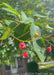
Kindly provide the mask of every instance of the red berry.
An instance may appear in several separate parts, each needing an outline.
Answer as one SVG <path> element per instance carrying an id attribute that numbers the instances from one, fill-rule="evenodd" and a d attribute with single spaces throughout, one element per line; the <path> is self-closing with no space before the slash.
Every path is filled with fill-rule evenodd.
<path id="1" fill-rule="evenodd" d="M 34 36 L 36 37 L 40 37 L 40 34 L 39 33 L 35 33 Z"/>
<path id="2" fill-rule="evenodd" d="M 27 58 L 28 57 L 28 53 L 26 51 L 25 53 L 24 51 L 23 56 Z"/>
<path id="3" fill-rule="evenodd" d="M 40 36 L 40 34 L 38 33 L 39 38 Z"/>
<path id="4" fill-rule="evenodd" d="M 19 44 L 19 48 L 21 49 L 25 49 L 26 48 L 26 44 L 22 42 Z"/>
<path id="5" fill-rule="evenodd" d="M 47 47 L 46 50 L 49 52 L 51 52 L 51 47 Z"/>

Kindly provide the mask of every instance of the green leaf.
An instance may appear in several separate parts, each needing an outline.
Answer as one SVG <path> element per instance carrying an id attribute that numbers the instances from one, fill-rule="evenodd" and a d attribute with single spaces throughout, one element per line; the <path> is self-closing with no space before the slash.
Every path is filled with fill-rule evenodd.
<path id="1" fill-rule="evenodd" d="M 0 27 L 3 27 L 1 23 L 0 22 Z"/>
<path id="2" fill-rule="evenodd" d="M 12 13 L 7 13 L 8 16 L 11 16 L 16 17 L 16 15 Z"/>
<path id="3" fill-rule="evenodd" d="M 54 28 L 53 28 L 48 25 L 47 24 L 46 28 L 52 30 L 54 30 Z"/>
<path id="4" fill-rule="evenodd" d="M 8 25 L 9 27 L 10 24 L 14 22 L 15 21 L 9 20 L 4 20 L 6 25 Z"/>
<path id="5" fill-rule="evenodd" d="M 12 13 L 16 15 L 20 16 L 19 12 L 15 10 L 14 8 L 12 8 L 10 5 L 7 4 L 7 3 L 3 3 L 7 8 L 3 8 L 3 9 Z M 9 9 L 8 9 L 9 8 Z"/>
<path id="6" fill-rule="evenodd" d="M 39 14 L 37 12 L 33 12 L 32 14 L 33 16 L 42 17 L 43 18 L 47 16 Z"/>
<path id="7" fill-rule="evenodd" d="M 10 35 L 10 30 L 12 29 L 8 28 L 4 33 L 2 37 L 1 36 L 1 40 L 3 40 L 7 39 Z"/>
<path id="8" fill-rule="evenodd" d="M 46 46 L 45 42 L 43 38 L 40 39 L 44 46 Z"/>
<path id="9" fill-rule="evenodd" d="M 29 27 L 29 25 L 25 25 L 27 26 L 25 27 L 23 32 L 25 33 L 26 31 Z"/>
<path id="10" fill-rule="evenodd" d="M 0 22 L 0 29 L 5 29 L 5 27 L 3 27 L 3 26 Z"/>
<path id="11" fill-rule="evenodd" d="M 45 57 L 45 53 L 44 55 L 45 51 L 45 47 L 43 45 L 41 40 L 39 39 L 40 40 L 35 39 L 31 42 L 33 42 L 33 46 L 34 50 L 38 56 L 42 63 L 43 61 L 44 63 Z M 38 33 L 41 34 L 41 29 L 37 26 L 35 26 L 32 22 L 31 27 L 31 37 L 33 38 L 34 37 L 34 33 Z"/>
<path id="12" fill-rule="evenodd" d="M 26 16 L 26 14 L 22 11 L 21 13 L 22 17 L 22 21 L 27 24 L 27 23 L 34 22 L 34 19 Z"/>

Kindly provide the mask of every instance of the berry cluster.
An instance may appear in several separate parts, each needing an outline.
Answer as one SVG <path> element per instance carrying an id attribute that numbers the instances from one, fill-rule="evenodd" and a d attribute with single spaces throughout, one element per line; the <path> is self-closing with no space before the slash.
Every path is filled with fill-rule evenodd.
<path id="1" fill-rule="evenodd" d="M 40 37 L 40 34 L 39 33 L 35 33 L 34 36 L 35 38 Z M 47 47 L 46 49 L 48 53 L 49 51 L 51 54 L 51 47 Z"/>
<path id="2" fill-rule="evenodd" d="M 26 48 L 26 44 L 23 42 L 22 41 L 19 45 L 19 47 L 22 51 L 23 50 Z M 28 57 L 28 53 L 26 52 L 25 52 L 22 54 L 24 55 L 22 56 L 27 58 Z"/>
<path id="3" fill-rule="evenodd" d="M 19 47 L 22 51 L 23 50 L 26 48 L 26 44 L 23 42 L 22 41 L 19 45 Z M 26 52 L 25 52 L 22 54 L 24 55 L 22 56 L 27 58 L 28 57 L 28 53 Z M 51 47 L 47 47 L 46 49 L 48 53 L 49 51 L 51 54 Z M 38 33 L 36 33 L 34 34 L 35 38 L 38 37 L 40 37 L 40 34 Z"/>

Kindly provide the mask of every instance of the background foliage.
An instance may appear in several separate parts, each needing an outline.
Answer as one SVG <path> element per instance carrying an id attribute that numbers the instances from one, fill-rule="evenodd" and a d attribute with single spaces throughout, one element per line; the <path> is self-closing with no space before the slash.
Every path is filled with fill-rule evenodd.
<path id="1" fill-rule="evenodd" d="M 53 0 L 30 0 L 32 1 L 28 0 L 12 0 L 14 1 L 10 0 L 8 1 L 4 0 L 2 1 L 0 0 L 0 14 L 1 12 L 0 17 L 0 41 L 2 45 L 0 47 L 1 51 L 0 49 L 0 64 L 1 64 L 5 63 L 10 64 L 11 61 L 13 64 L 13 60 L 12 60 L 15 54 L 20 54 L 22 57 L 22 52 L 19 48 L 18 46 L 21 41 L 22 43 L 22 41 L 26 43 L 27 44 L 27 48 L 23 51 L 27 51 L 30 57 L 28 58 L 36 61 L 37 61 L 37 60 L 42 62 L 49 58 L 48 56 L 51 56 L 50 59 L 51 61 L 51 57 L 53 58 L 54 54 L 54 50 L 53 52 L 54 46 L 54 13 L 53 15 L 54 11 L 53 4 L 54 6 Z M 47 46 L 51 46 L 52 48 L 52 53 L 50 54 L 46 52 L 46 48 Z M 34 33 L 40 33 L 41 36 L 37 38 L 34 40 L 32 40 L 32 42 L 29 40 L 33 39 L 34 35 Z M 12 6 L 7 5 L 9 4 Z"/>

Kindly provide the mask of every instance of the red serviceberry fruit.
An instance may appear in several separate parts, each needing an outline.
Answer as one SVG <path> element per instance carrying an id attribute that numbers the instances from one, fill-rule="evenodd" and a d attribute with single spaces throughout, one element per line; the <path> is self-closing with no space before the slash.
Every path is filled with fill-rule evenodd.
<path id="1" fill-rule="evenodd" d="M 23 56 L 27 58 L 28 57 L 28 53 L 26 51 L 25 53 L 24 51 Z"/>
<path id="2" fill-rule="evenodd" d="M 47 47 L 46 50 L 49 52 L 51 52 L 51 47 Z"/>
<path id="3" fill-rule="evenodd" d="M 26 48 L 26 44 L 23 42 L 22 41 L 19 45 L 20 50 L 21 49 L 25 49 Z"/>

